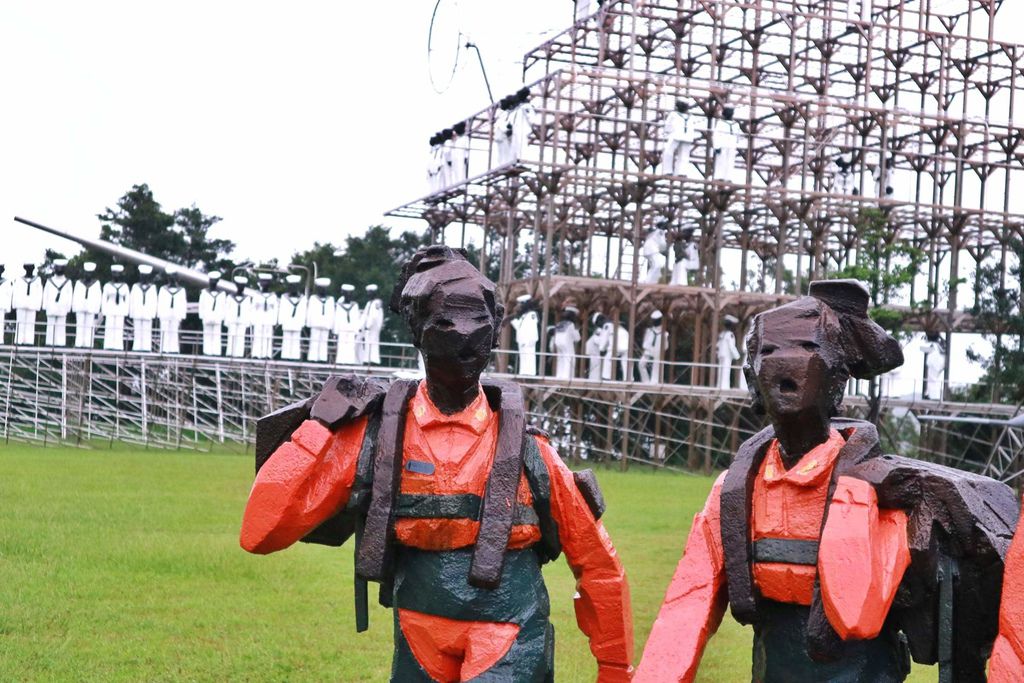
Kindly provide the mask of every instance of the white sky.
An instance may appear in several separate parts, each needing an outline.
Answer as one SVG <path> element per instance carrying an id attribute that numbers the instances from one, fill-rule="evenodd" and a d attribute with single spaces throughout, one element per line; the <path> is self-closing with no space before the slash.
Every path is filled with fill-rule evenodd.
<path id="1" fill-rule="evenodd" d="M 378 222 L 419 230 L 424 225 L 383 219 L 383 212 L 424 194 L 428 136 L 487 105 L 486 91 L 473 53 L 462 53 L 461 71 L 445 94 L 436 94 L 427 75 L 426 45 L 433 0 L 390 0 L 386 2 L 219 2 L 182 0 L 172 3 L 113 1 L 10 2 L 0 5 L 0 210 L 4 247 L 0 260 L 14 273 L 23 261 L 40 261 L 47 246 L 75 254 L 77 246 L 10 221 L 15 214 L 90 237 L 99 235 L 96 215 L 136 183 L 148 183 L 167 211 L 192 204 L 224 218 L 214 235 L 237 241 L 236 257 L 284 258 L 318 240 L 338 242 Z M 466 32 L 480 45 L 496 99 L 520 86 L 522 52 L 572 21 L 573 4 L 564 0 L 520 0 L 512 4 L 485 0 L 461 0 L 440 28 L 447 35 Z M 1009 41 L 1024 18 L 1024 3 L 1013 2 L 1002 8 L 996 36 Z"/>

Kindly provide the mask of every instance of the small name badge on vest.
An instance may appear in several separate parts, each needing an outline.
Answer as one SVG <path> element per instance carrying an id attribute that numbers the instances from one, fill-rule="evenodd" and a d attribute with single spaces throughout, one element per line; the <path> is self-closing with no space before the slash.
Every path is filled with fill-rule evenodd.
<path id="1" fill-rule="evenodd" d="M 422 461 L 410 460 L 406 464 L 406 469 L 411 472 L 427 475 L 432 475 L 435 471 L 435 466 L 431 463 Z"/>

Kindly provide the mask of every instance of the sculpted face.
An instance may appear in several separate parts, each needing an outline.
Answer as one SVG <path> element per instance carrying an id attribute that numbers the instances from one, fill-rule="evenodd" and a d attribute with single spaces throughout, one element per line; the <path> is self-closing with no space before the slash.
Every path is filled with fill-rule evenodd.
<path id="1" fill-rule="evenodd" d="M 468 380 L 475 383 L 487 365 L 496 333 L 497 323 L 478 287 L 467 281 L 463 280 L 444 284 L 437 288 L 431 296 L 422 325 L 419 346 L 431 375 L 446 378 L 455 382 Z"/>

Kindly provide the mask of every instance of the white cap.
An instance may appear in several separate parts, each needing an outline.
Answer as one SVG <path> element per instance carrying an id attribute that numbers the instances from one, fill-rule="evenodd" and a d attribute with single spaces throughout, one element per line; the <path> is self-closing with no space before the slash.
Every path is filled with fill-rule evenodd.
<path id="1" fill-rule="evenodd" d="M 95 271 L 97 267 L 96 263 L 92 262 L 85 262 L 83 265 L 83 272 L 90 273 Z"/>
<path id="2" fill-rule="evenodd" d="M 167 275 L 170 276 L 176 275 L 179 271 L 178 267 L 174 265 L 167 265 L 164 270 Z"/>
<path id="3" fill-rule="evenodd" d="M 355 291 L 355 287 L 353 285 L 349 284 L 342 284 L 341 289 L 341 291 L 346 292 L 351 292 Z"/>
<path id="4" fill-rule="evenodd" d="M 260 272 L 257 276 L 258 280 L 264 282 L 273 280 L 273 274 L 265 272 Z"/>
<path id="5" fill-rule="evenodd" d="M 516 302 L 519 303 L 524 303 L 529 302 L 532 298 L 530 294 L 523 294 L 516 298 Z"/>
<path id="6" fill-rule="evenodd" d="M 69 260 L 65 259 L 56 259 L 52 262 L 54 266 L 67 266 Z"/>
<path id="7" fill-rule="evenodd" d="M 315 279 L 314 284 L 318 287 L 323 287 L 325 288 L 330 286 L 331 282 L 330 278 L 324 277 L 320 277 Z"/>
<path id="8" fill-rule="evenodd" d="M 233 281 L 237 284 L 248 284 L 248 279 L 244 276 L 240 275 L 233 277 Z"/>
<path id="9" fill-rule="evenodd" d="M 138 266 L 138 272 L 143 275 L 150 275 L 153 271 L 153 267 L 148 264 L 142 264 Z"/>
<path id="10" fill-rule="evenodd" d="M 656 310 L 654 311 L 653 311 L 650 317 L 651 319 L 656 321 L 662 319 L 663 315 L 660 311 Z"/>
<path id="11" fill-rule="evenodd" d="M 579 313 L 579 309 L 577 307 L 573 306 L 565 306 L 563 310 L 566 312 Z"/>
<path id="12" fill-rule="evenodd" d="M 301 282 L 301 276 L 296 274 L 290 274 L 285 277 L 287 284 L 296 284 Z"/>
<path id="13" fill-rule="evenodd" d="M 726 324 L 738 324 L 739 320 L 738 318 L 732 315 L 726 314 L 723 319 Z"/>
<path id="14" fill-rule="evenodd" d="M 110 269 L 112 273 L 122 273 L 124 270 L 124 266 L 121 264 L 115 264 L 111 265 Z"/>
<path id="15" fill-rule="evenodd" d="M 592 314 L 591 319 L 591 324 L 592 324 L 596 325 L 599 319 L 602 315 L 602 313 L 598 312 L 596 312 Z"/>
<path id="16" fill-rule="evenodd" d="M 208 272 L 208 278 L 211 279 L 220 279 L 222 275 L 223 274 L 219 271 L 214 271 Z"/>
<path id="17" fill-rule="evenodd" d="M 378 286 L 375 284 L 371 284 L 366 286 L 365 290 L 367 291 L 365 292 L 375 292 L 378 290 Z"/>

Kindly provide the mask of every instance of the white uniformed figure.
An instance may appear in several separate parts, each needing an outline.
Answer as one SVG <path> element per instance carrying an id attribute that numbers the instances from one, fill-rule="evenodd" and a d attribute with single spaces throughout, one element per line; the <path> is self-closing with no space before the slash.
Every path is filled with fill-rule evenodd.
<path id="1" fill-rule="evenodd" d="M 225 355 L 236 358 L 245 358 L 246 340 L 246 335 L 251 323 L 250 298 L 245 291 L 248 281 L 243 275 L 233 277 L 237 292 L 227 295 L 224 299 L 224 322 L 227 332 L 227 340 Z"/>
<path id="2" fill-rule="evenodd" d="M 663 316 L 661 312 L 656 310 L 651 314 L 649 322 L 643 334 L 641 357 L 639 365 L 639 372 L 642 383 L 655 384 L 662 381 L 661 375 L 662 355 L 667 340 L 667 336 L 664 330 Z"/>
<path id="3" fill-rule="evenodd" d="M 879 163 L 873 171 L 873 175 L 875 190 L 878 198 L 891 200 L 895 198 L 893 182 L 896 159 L 894 156 L 886 159 L 881 159 Z"/>
<path id="4" fill-rule="evenodd" d="M 515 104 L 515 96 L 509 95 L 500 100 L 498 110 L 495 115 L 493 135 L 496 147 L 496 168 L 512 163 L 517 158 L 513 151 L 514 129 L 512 124 L 513 118 L 513 108 Z"/>
<path id="5" fill-rule="evenodd" d="M 374 284 L 366 286 L 368 301 L 363 311 L 362 323 L 363 345 L 362 361 L 372 364 L 381 364 L 380 349 L 380 336 L 384 321 L 383 305 L 381 299 L 377 297 L 378 286 Z"/>
<path id="6" fill-rule="evenodd" d="M 642 251 L 647 264 L 647 272 L 642 284 L 659 284 L 666 265 L 666 257 L 665 252 L 668 247 L 664 229 L 656 227 L 650 230 L 642 246 Z"/>
<path id="7" fill-rule="evenodd" d="M 167 354 L 175 354 L 180 353 L 180 325 L 187 315 L 187 296 L 185 288 L 181 286 L 178 280 L 178 269 L 173 266 L 168 266 L 165 271 L 168 283 L 159 288 L 157 314 L 159 320 L 160 336 L 160 352 Z"/>
<path id="8" fill-rule="evenodd" d="M 306 298 L 299 290 L 301 276 L 293 274 L 286 277 L 289 291 L 280 298 L 278 321 L 282 328 L 282 339 L 281 358 L 285 360 L 301 360 L 301 333 L 306 323 Z"/>
<path id="9" fill-rule="evenodd" d="M 624 381 L 632 381 L 633 377 L 628 365 L 630 347 L 630 337 L 627 329 L 607 319 L 604 326 L 607 328 L 608 342 L 602 365 L 602 379 L 609 380 L 614 379 L 613 362 L 617 357 Z"/>
<path id="10" fill-rule="evenodd" d="M 516 104 L 510 113 L 509 124 L 511 128 L 511 144 L 512 162 L 517 162 L 523 157 L 529 141 L 529 137 L 537 118 L 537 113 L 530 101 L 531 94 L 528 88 L 522 88 L 515 94 Z"/>
<path id="11" fill-rule="evenodd" d="M 682 239 L 674 243 L 673 247 L 676 260 L 673 266 L 670 284 L 675 285 L 689 286 L 693 284 L 691 273 L 696 273 L 700 270 L 699 252 L 693 237 L 693 229 L 687 229 L 682 232 Z"/>
<path id="12" fill-rule="evenodd" d="M 65 274 L 67 263 L 66 259 L 58 259 L 53 262 L 54 273 L 45 283 L 43 289 L 43 303 L 42 307 L 47 319 L 46 336 L 46 346 L 67 346 L 67 331 L 66 326 L 67 316 L 71 311 L 74 285 Z"/>
<path id="13" fill-rule="evenodd" d="M 222 328 L 224 317 L 225 302 L 227 295 L 219 289 L 218 284 L 222 274 L 218 271 L 211 271 L 208 275 L 208 286 L 201 291 L 199 299 L 199 316 L 203 326 L 203 355 L 218 356 L 223 355 Z"/>
<path id="14" fill-rule="evenodd" d="M 336 302 L 334 316 L 334 332 L 337 338 L 336 364 L 350 365 L 358 363 L 357 343 L 362 323 L 362 312 L 358 304 L 353 299 L 355 288 L 352 284 L 342 284 L 341 293 Z"/>
<path id="15" fill-rule="evenodd" d="M 735 329 L 739 321 L 733 315 L 726 315 L 723 320 L 724 324 L 724 329 L 719 335 L 717 343 L 718 373 L 718 389 L 731 389 L 733 363 L 740 358 L 740 354 L 736 346 Z"/>
<path id="16" fill-rule="evenodd" d="M 152 351 L 153 327 L 153 320 L 158 316 L 158 287 L 148 280 L 153 271 L 152 266 L 146 264 L 138 265 L 139 281 L 131 287 L 129 314 L 133 322 L 133 351 L 148 352 Z"/>
<path id="17" fill-rule="evenodd" d="M 263 359 L 273 358 L 273 338 L 274 328 L 277 323 L 279 314 L 279 297 L 269 289 L 273 281 L 273 274 L 261 271 L 258 275 L 259 292 L 252 296 L 250 302 L 252 315 L 253 335 L 251 357 Z"/>
<path id="18" fill-rule="evenodd" d="M 585 343 L 585 351 L 588 361 L 588 380 L 599 381 L 603 378 L 604 356 L 607 352 L 611 336 L 611 328 L 606 325 L 607 319 L 601 313 L 596 313 L 591 316 L 591 325 L 592 333 Z"/>
<path id="19" fill-rule="evenodd" d="M 847 0 L 847 21 L 852 22 L 856 21 L 871 22 L 871 0 Z M 847 31 L 853 30 L 852 25 Z"/>
<path id="20" fill-rule="evenodd" d="M 37 314 L 42 307 L 43 299 L 43 285 L 41 280 L 35 273 L 35 264 L 25 263 L 24 268 L 24 276 L 15 279 L 12 290 L 12 307 L 15 311 L 17 324 L 15 340 L 16 344 L 30 345 L 35 343 L 35 329 Z"/>
<path id="21" fill-rule="evenodd" d="M 550 348 L 555 356 L 555 377 L 559 379 L 571 380 L 574 376 L 575 370 L 575 364 L 576 344 L 580 341 L 581 337 L 575 322 L 580 311 L 574 306 L 564 306 L 562 320 L 555 326 L 549 342 Z"/>
<path id="22" fill-rule="evenodd" d="M 713 179 L 726 182 L 734 182 L 735 165 L 738 143 L 739 125 L 733 119 L 734 109 L 730 107 L 725 107 L 722 112 L 722 117 L 716 121 L 712 132 L 711 143 L 714 155 Z"/>
<path id="23" fill-rule="evenodd" d="M 307 359 L 312 362 L 328 362 L 328 345 L 330 332 L 334 324 L 335 299 L 327 292 L 332 280 L 328 278 L 317 278 L 314 282 L 316 292 L 307 299 L 307 325 L 310 329 L 309 344 L 307 354 Z"/>
<path id="24" fill-rule="evenodd" d="M 72 301 L 72 310 L 75 315 L 75 348 L 92 348 L 94 344 L 95 333 L 98 317 L 101 312 L 103 299 L 103 285 L 95 278 L 96 264 L 92 262 L 85 262 L 83 266 L 83 276 L 74 285 Z"/>
<path id="25" fill-rule="evenodd" d="M 103 295 L 101 306 L 101 312 L 104 318 L 104 331 L 103 348 L 109 350 L 124 351 L 124 324 L 130 310 L 130 288 L 123 280 L 124 266 L 120 264 L 115 264 L 110 267 L 111 275 L 111 281 L 105 284 L 102 291 Z"/>
<path id="26" fill-rule="evenodd" d="M 13 281 L 3 277 L 5 266 L 0 263 L 0 344 L 5 343 L 5 328 L 6 316 L 12 309 Z"/>
<path id="27" fill-rule="evenodd" d="M 924 363 L 926 379 L 922 398 L 939 401 L 943 400 L 944 394 L 943 389 L 946 360 L 945 345 L 939 333 L 928 333 L 925 341 L 921 346 L 921 350 L 925 355 Z"/>
<path id="28" fill-rule="evenodd" d="M 428 158 L 427 171 L 428 188 L 430 195 L 438 192 L 441 188 L 441 182 L 442 158 L 443 154 L 442 147 L 443 142 L 440 133 L 437 133 L 429 139 L 430 146 L 430 150 Z"/>
<path id="29" fill-rule="evenodd" d="M 454 137 L 451 129 L 444 129 L 441 133 L 441 142 L 439 158 L 440 159 L 439 178 L 439 189 L 446 189 L 452 184 L 453 180 L 452 155 L 453 157 L 453 143 Z"/>
<path id="30" fill-rule="evenodd" d="M 450 144 L 450 156 L 449 160 L 450 170 L 450 181 L 452 185 L 464 182 L 468 176 L 468 148 L 469 139 L 466 133 L 467 125 L 464 120 L 454 125 L 452 131 L 453 135 Z"/>
<path id="31" fill-rule="evenodd" d="M 688 103 L 677 99 L 674 111 L 668 114 L 663 125 L 665 143 L 660 166 L 661 174 L 679 176 L 686 178 L 693 177 L 694 166 L 689 162 L 692 148 L 697 136 L 697 132 L 688 112 Z"/>
<path id="32" fill-rule="evenodd" d="M 846 150 L 836 156 L 833 160 L 834 169 L 833 182 L 833 191 L 838 194 L 849 195 L 855 195 L 860 192 L 856 186 L 854 166 L 855 164 L 855 158 L 852 151 Z"/>
<path id="33" fill-rule="evenodd" d="M 526 294 L 517 298 L 520 313 L 510 322 L 515 334 L 515 340 L 518 351 L 518 374 L 526 376 L 537 376 L 537 344 L 539 340 L 539 317 L 536 310 L 536 304 L 532 303 L 530 295 Z"/>

